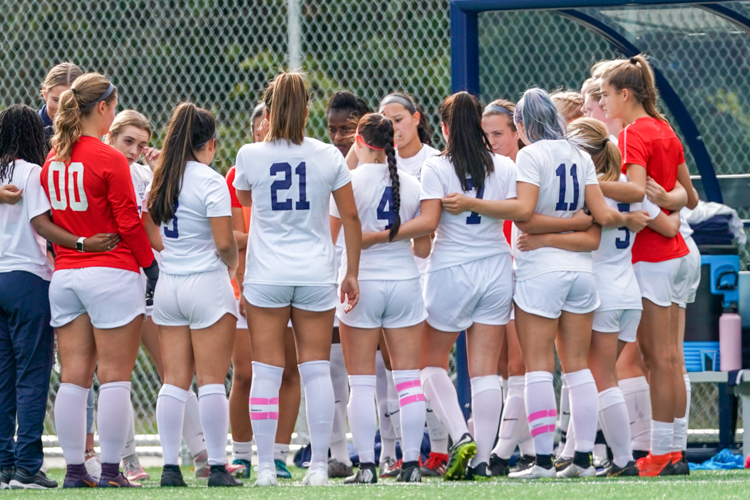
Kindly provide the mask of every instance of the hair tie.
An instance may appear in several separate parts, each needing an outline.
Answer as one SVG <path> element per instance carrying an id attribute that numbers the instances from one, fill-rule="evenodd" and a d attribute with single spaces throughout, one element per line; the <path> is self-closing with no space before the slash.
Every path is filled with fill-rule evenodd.
<path id="1" fill-rule="evenodd" d="M 610 140 L 607 136 L 602 142 L 602 146 L 601 147 L 602 149 L 606 147 L 607 143 L 611 141 Z"/>
<path id="2" fill-rule="evenodd" d="M 373 150 L 380 151 L 385 151 L 385 148 L 379 148 L 369 145 L 359 133 L 359 127 L 357 127 L 355 134 L 355 139 L 359 139 L 364 145 Z"/>
<path id="3" fill-rule="evenodd" d="M 497 105 L 490 104 L 483 109 L 483 114 L 489 113 L 493 113 L 504 114 L 513 117 L 513 113 L 505 107 Z"/>
<path id="4" fill-rule="evenodd" d="M 387 104 L 396 103 L 400 104 L 406 108 L 412 114 L 416 113 L 417 109 L 415 103 L 410 99 L 397 94 L 389 94 L 380 102 L 379 107 L 380 112 Z"/>
<path id="5" fill-rule="evenodd" d="M 636 65 L 637 65 L 638 61 L 633 57 L 632 57 L 629 59 L 631 64 Z"/>

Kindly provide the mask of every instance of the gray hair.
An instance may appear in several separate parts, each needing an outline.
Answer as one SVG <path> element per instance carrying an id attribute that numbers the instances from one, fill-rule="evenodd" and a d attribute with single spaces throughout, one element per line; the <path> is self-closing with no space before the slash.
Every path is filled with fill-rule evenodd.
<path id="1" fill-rule="evenodd" d="M 543 140 L 558 140 L 565 139 L 566 127 L 565 121 L 558 111 L 547 92 L 538 88 L 531 88 L 526 91 L 521 99 L 516 105 L 514 116 L 514 123 L 523 125 L 526 136 L 531 143 Z"/>

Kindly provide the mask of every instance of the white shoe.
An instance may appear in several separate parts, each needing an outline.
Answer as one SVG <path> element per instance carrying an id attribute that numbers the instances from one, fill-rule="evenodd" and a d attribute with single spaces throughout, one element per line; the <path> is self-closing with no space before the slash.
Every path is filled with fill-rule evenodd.
<path id="1" fill-rule="evenodd" d="M 584 468 L 579 466 L 572 462 L 570 465 L 561 471 L 556 474 L 556 478 L 577 478 L 596 477 L 596 470 L 594 466 L 589 466 L 588 468 Z"/>
<path id="2" fill-rule="evenodd" d="M 553 466 L 549 469 L 534 464 L 533 466 L 528 468 L 521 471 L 511 473 L 507 476 L 512 479 L 531 479 L 552 478 L 556 478 L 556 472 Z"/>
<path id="3" fill-rule="evenodd" d="M 303 480 L 303 486 L 326 486 L 328 483 L 328 467 L 327 463 L 321 463 L 317 462 L 311 464 Z"/>
<path id="4" fill-rule="evenodd" d="M 98 481 L 101 479 L 102 470 L 101 463 L 98 454 L 93 455 L 88 457 L 85 461 L 85 467 L 88 474 Z"/>
<path id="5" fill-rule="evenodd" d="M 274 465 L 272 464 L 264 467 L 260 466 L 258 467 L 257 478 L 254 486 L 263 487 L 278 486 L 277 476 Z"/>

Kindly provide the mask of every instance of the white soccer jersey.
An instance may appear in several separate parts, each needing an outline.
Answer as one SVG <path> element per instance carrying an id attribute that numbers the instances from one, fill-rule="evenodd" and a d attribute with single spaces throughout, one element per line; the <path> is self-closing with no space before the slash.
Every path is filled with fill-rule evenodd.
<path id="1" fill-rule="evenodd" d="M 382 231 L 390 227 L 395 217 L 391 181 L 387 166 L 383 164 L 363 164 L 351 173 L 355 200 L 363 231 Z M 361 251 L 359 269 L 359 280 L 405 280 L 419 278 L 419 272 L 411 250 L 411 239 L 375 245 Z M 420 214 L 420 183 L 416 178 L 403 172 L 399 172 L 401 204 L 399 212 L 402 225 Z M 347 268 L 347 258 L 345 250 L 341 258 L 340 281 L 345 276 Z M 330 214 L 336 217 L 340 217 L 337 207 L 332 203 Z"/>
<path id="2" fill-rule="evenodd" d="M 587 185 L 598 183 L 594 165 L 589 155 L 581 151 L 565 140 L 542 140 L 521 149 L 517 155 L 518 181 L 532 184 L 540 187 L 535 213 L 562 218 L 569 218 L 585 205 L 585 189 Z M 524 280 L 551 271 L 577 271 L 592 272 L 592 258 L 590 252 L 573 252 L 547 247 L 525 252 L 518 251 L 514 243 L 514 263 L 516 280 Z"/>
<path id="3" fill-rule="evenodd" d="M 163 247 L 160 268 L 165 273 L 175 275 L 188 275 L 226 269 L 226 265 L 218 255 L 209 219 L 216 217 L 231 217 L 231 202 L 228 188 L 225 179 L 210 167 L 195 161 L 187 161 L 181 187 L 176 206 L 175 216 L 168 223 L 160 225 Z"/>
<path id="4" fill-rule="evenodd" d="M 351 182 L 351 175 L 341 152 L 333 146 L 311 138 L 305 138 L 301 145 L 279 141 L 256 143 L 243 146 L 237 156 L 234 186 L 239 190 L 252 191 L 252 214 L 249 232 L 245 284 L 296 285 L 337 285 L 334 246 L 332 242 L 329 217 L 331 193 Z"/>
<path id="5" fill-rule="evenodd" d="M 146 205 L 149 190 L 149 186 L 153 180 L 153 173 L 149 167 L 135 162 L 130 165 L 131 176 L 134 188 L 136 199 L 136 203 L 138 207 L 139 215 L 143 212 Z"/>
<path id="6" fill-rule="evenodd" d="M 680 211 L 679 215 L 680 217 L 680 227 L 679 231 L 683 238 L 684 239 L 692 238 L 692 235 L 694 232 L 687 219 L 693 211 L 688 208 L 684 206 Z"/>
<path id="7" fill-rule="evenodd" d="M 46 242 L 36 232 L 30 222 L 34 218 L 51 210 L 49 201 L 40 181 L 41 166 L 17 159 L 11 177 L 3 179 L 0 184 L 10 184 L 23 191 L 21 200 L 14 205 L 6 204 L 0 204 L 0 259 L 0 272 L 25 271 L 36 275 L 45 280 L 50 281 L 52 274 L 52 265 L 46 257 Z"/>
<path id="8" fill-rule="evenodd" d="M 396 156 L 398 169 L 403 171 L 421 180 L 421 172 L 425 161 L 440 154 L 440 151 L 426 144 L 423 144 L 419 152 L 415 155 L 409 158 L 403 158 L 398 154 L 398 150 Z"/>
<path id="9" fill-rule="evenodd" d="M 453 216 L 443 209 L 441 215 L 427 269 L 428 273 L 511 251 L 503 233 L 503 220 L 468 212 Z M 432 158 L 425 162 L 422 174 L 421 200 L 440 199 L 452 193 L 463 193 L 468 196 L 491 200 L 504 200 L 516 197 L 516 166 L 509 158 L 493 154 L 494 170 L 485 180 L 483 192 L 479 193 L 474 189 L 464 192 L 453 165 L 449 159 L 441 156 Z"/>
<path id="10" fill-rule="evenodd" d="M 642 304 L 640 291 L 632 265 L 632 246 L 636 233 L 630 231 L 625 227 L 620 228 L 602 228 L 600 248 L 592 253 L 594 272 L 601 304 L 598 310 L 604 311 L 613 310 L 642 309 Z M 641 210 L 647 211 L 652 219 L 659 215 L 661 209 L 646 198 L 642 203 L 620 203 L 605 197 L 606 203 L 611 207 L 624 213 Z M 627 177 L 621 174 L 619 182 L 627 182 Z"/>

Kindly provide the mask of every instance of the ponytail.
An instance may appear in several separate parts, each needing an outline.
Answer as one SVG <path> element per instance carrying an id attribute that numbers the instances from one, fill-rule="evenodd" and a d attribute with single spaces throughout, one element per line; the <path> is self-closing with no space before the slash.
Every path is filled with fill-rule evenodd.
<path id="1" fill-rule="evenodd" d="M 307 108 L 309 97 L 303 74 L 282 72 L 269 84 L 264 95 L 264 101 L 270 114 L 269 125 L 269 132 L 265 140 L 268 142 L 278 140 L 286 140 L 288 144 L 292 143 L 298 145 L 303 143 L 305 136 L 305 125 L 307 117 Z"/>
<path id="2" fill-rule="evenodd" d="M 494 171 L 494 164 L 491 145 L 481 126 L 482 107 L 478 99 L 467 92 L 463 91 L 447 97 L 441 104 L 440 109 L 441 119 L 448 129 L 447 145 L 442 155 L 450 158 L 464 191 L 469 191 L 473 188 L 469 181 L 470 177 L 474 188 L 478 193 L 483 189 L 486 176 Z"/>
<path id="3" fill-rule="evenodd" d="M 621 155 L 617 145 L 610 140 L 607 129 L 600 121 L 590 118 L 581 118 L 569 123 L 567 139 L 575 146 L 590 155 L 595 165 L 600 181 L 616 181 L 620 178 L 621 170 Z"/>
<path id="4" fill-rule="evenodd" d="M 619 92 L 627 88 L 636 101 L 642 105 L 646 113 L 653 118 L 668 123 L 666 118 L 658 109 L 658 96 L 653 69 L 647 59 L 642 53 L 628 59 L 618 59 L 607 64 L 601 75 L 601 79 L 613 87 Z"/>
<path id="5" fill-rule="evenodd" d="M 164 142 L 164 146 L 154 173 L 153 185 L 148 200 L 148 210 L 154 222 L 158 225 L 170 221 L 174 216 L 187 161 L 195 159 L 196 153 L 202 149 L 208 142 L 216 136 L 216 124 L 213 116 L 209 111 L 196 107 L 192 102 L 186 102 L 178 105 L 175 109 L 170 120 Z"/>

